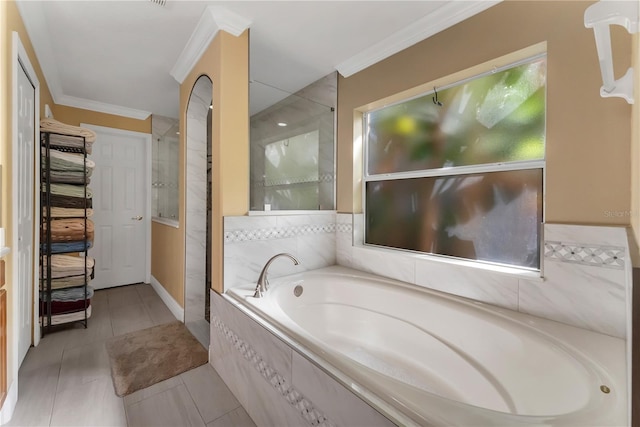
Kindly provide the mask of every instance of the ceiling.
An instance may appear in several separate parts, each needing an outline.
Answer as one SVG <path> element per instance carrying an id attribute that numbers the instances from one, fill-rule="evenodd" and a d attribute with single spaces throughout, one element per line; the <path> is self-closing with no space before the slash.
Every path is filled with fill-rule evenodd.
<path id="1" fill-rule="evenodd" d="M 499 1 L 197 1 L 167 0 L 164 7 L 147 0 L 129 1 L 61 1 L 57 0 L 37 1 L 18 0 L 17 4 L 56 104 L 68 105 L 144 119 L 149 113 L 178 118 L 179 100 L 179 82 L 170 74 L 208 7 L 243 18 L 250 28 L 250 102 L 252 115 L 337 69 L 344 77 L 353 73 L 494 5 Z"/>

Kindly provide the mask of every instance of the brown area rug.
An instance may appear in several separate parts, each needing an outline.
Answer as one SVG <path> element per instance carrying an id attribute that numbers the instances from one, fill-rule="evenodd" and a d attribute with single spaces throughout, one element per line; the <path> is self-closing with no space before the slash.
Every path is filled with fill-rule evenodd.
<path id="1" fill-rule="evenodd" d="M 188 330 L 182 322 L 175 321 L 111 338 L 106 343 L 106 347 L 109 357 L 114 388 L 117 395 L 121 397 L 142 389 L 208 362 L 208 353 L 199 342 Z"/>

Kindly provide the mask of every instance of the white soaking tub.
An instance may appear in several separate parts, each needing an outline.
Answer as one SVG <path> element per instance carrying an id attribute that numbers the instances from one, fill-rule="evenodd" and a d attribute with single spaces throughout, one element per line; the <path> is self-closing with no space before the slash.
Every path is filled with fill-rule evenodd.
<path id="1" fill-rule="evenodd" d="M 342 267 L 335 266 L 272 280 L 263 298 L 253 298 L 254 284 L 228 290 L 227 294 L 262 319 L 321 367 L 397 424 L 486 426 L 490 425 L 627 426 L 626 368 L 624 340 L 524 314 L 480 303 Z"/>

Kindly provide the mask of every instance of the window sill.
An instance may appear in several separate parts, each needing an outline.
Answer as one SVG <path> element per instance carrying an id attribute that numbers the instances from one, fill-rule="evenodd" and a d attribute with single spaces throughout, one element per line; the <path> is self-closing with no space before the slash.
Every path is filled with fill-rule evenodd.
<path id="1" fill-rule="evenodd" d="M 319 215 L 323 214 L 327 215 L 336 213 L 336 210 L 272 210 L 268 211 L 249 211 L 247 216 L 271 216 L 294 215 Z"/>
<path id="2" fill-rule="evenodd" d="M 454 267 L 460 267 L 485 271 L 490 273 L 494 273 L 531 281 L 545 281 L 541 271 L 535 271 L 514 267 L 491 264 L 471 261 L 439 255 L 425 254 L 420 254 L 407 251 L 390 249 L 373 245 L 363 244 L 354 244 L 353 247 L 387 253 L 394 256 L 406 257 L 415 261 L 425 261 L 450 265 Z"/>

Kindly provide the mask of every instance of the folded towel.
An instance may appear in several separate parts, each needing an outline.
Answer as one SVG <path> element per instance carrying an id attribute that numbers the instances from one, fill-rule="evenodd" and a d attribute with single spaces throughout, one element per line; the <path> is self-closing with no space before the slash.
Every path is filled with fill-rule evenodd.
<path id="1" fill-rule="evenodd" d="M 75 287 L 63 289 L 56 289 L 51 292 L 51 300 L 54 301 L 66 301 L 64 302 L 78 301 L 92 298 L 94 294 L 94 288 L 90 286 L 86 286 L 86 292 L 84 285 L 79 287 Z M 49 300 L 47 292 L 40 291 L 40 300 L 45 302 Z"/>
<path id="2" fill-rule="evenodd" d="M 84 138 L 77 136 L 64 135 L 51 133 L 49 135 L 49 146 L 54 147 L 63 151 L 68 150 L 72 150 L 78 152 L 75 150 L 85 151 L 89 155 L 92 151 L 92 146 L 93 142 L 85 141 Z"/>
<path id="3" fill-rule="evenodd" d="M 51 315 L 51 324 L 54 325 L 83 320 L 85 319 L 85 313 L 84 309 L 79 311 L 71 313 L 63 314 Z M 48 326 L 48 316 L 41 316 L 43 326 Z M 92 308 L 90 304 L 86 310 L 86 316 L 88 319 L 91 315 Z"/>
<path id="4" fill-rule="evenodd" d="M 51 243 L 51 253 L 56 254 L 74 252 L 82 252 L 91 248 L 93 243 L 90 239 L 85 243 L 84 241 L 68 242 Z M 41 250 L 46 253 L 47 249 L 47 243 L 41 243 Z"/>
<path id="5" fill-rule="evenodd" d="M 46 150 L 42 147 L 41 154 L 41 162 L 44 167 L 49 166 L 51 170 L 67 172 L 77 172 L 82 173 L 84 170 L 87 176 L 91 176 L 92 172 L 95 167 L 95 162 L 87 158 L 80 154 L 68 153 L 56 150 L 49 150 L 49 157 L 46 156 Z"/>
<path id="6" fill-rule="evenodd" d="M 81 209 L 85 208 L 92 208 L 92 198 L 86 199 L 82 197 L 73 197 L 54 194 L 50 194 L 48 202 L 45 193 L 41 193 L 42 197 L 42 205 L 49 205 L 54 207 L 71 208 L 77 208 Z"/>
<path id="7" fill-rule="evenodd" d="M 53 149 L 49 149 L 49 156 L 53 159 L 60 160 L 63 165 L 67 164 L 70 166 L 80 166 L 79 170 L 83 170 L 80 167 L 85 166 L 92 169 L 95 167 L 95 162 L 89 158 L 85 158 L 84 154 L 72 153 L 64 152 L 59 150 Z M 43 146 L 41 149 L 41 155 L 46 157 L 46 150 Z M 54 166 L 52 163 L 52 169 Z"/>
<path id="8" fill-rule="evenodd" d="M 51 118 L 45 118 L 40 120 L 40 127 L 41 131 L 48 132 L 53 132 L 67 135 L 80 136 L 84 137 L 87 142 L 94 142 L 96 139 L 96 133 L 92 130 L 80 127 L 65 124 Z"/>
<path id="9" fill-rule="evenodd" d="M 89 185 L 91 181 L 87 174 L 83 174 L 81 171 L 60 171 L 51 169 L 49 172 L 49 178 L 51 183 L 61 183 L 79 185 Z M 42 178 L 46 180 L 46 177 Z"/>
<path id="10" fill-rule="evenodd" d="M 60 278 L 69 276 L 73 276 L 85 274 L 85 258 L 86 260 L 86 274 L 89 275 L 93 274 L 93 269 L 95 262 L 93 258 L 87 257 L 81 257 L 69 255 L 51 255 L 51 278 Z M 44 279 L 48 278 L 47 269 L 48 263 L 45 257 L 42 264 L 42 278 Z"/>
<path id="11" fill-rule="evenodd" d="M 93 216 L 93 209 L 84 209 L 70 208 L 50 207 L 50 214 L 52 218 L 84 218 L 86 213 L 87 218 Z M 42 207 L 43 216 L 47 216 L 47 207 Z"/>
<path id="12" fill-rule="evenodd" d="M 76 287 L 85 285 L 85 278 L 84 274 L 80 274 L 82 275 L 69 276 L 58 278 L 51 278 L 51 289 L 62 289 Z M 47 284 L 46 280 L 41 280 L 41 289 L 47 289 Z M 91 277 L 89 276 L 87 281 L 87 285 L 91 281 Z"/>
<path id="13" fill-rule="evenodd" d="M 69 242 L 80 241 L 85 239 L 89 240 L 93 240 L 94 236 L 94 223 L 90 220 L 82 218 L 76 218 L 72 219 L 59 219 L 50 221 L 51 237 L 51 242 Z M 46 240 L 46 233 L 48 228 L 46 223 L 43 223 L 41 230 L 41 239 Z"/>
<path id="14" fill-rule="evenodd" d="M 72 197 L 81 198 L 92 198 L 92 192 L 91 188 L 87 187 L 85 192 L 85 186 L 76 185 L 68 184 L 57 184 L 51 183 L 49 186 L 52 195 L 56 195 Z M 43 183 L 42 186 L 42 192 L 46 191 L 47 184 Z"/>
<path id="15" fill-rule="evenodd" d="M 82 268 L 67 268 L 62 271 L 58 271 L 59 269 L 51 267 L 51 279 L 62 279 L 66 277 L 84 276 L 85 273 L 82 270 Z M 40 275 L 42 276 L 42 289 L 46 289 L 47 285 L 46 279 L 50 276 L 46 275 L 49 274 L 46 270 L 46 266 Z M 86 269 L 87 277 L 89 279 L 93 279 L 93 267 Z M 59 290 L 62 287 L 58 287 Z"/>
<path id="16" fill-rule="evenodd" d="M 86 267 L 93 267 L 95 262 L 93 258 L 89 257 L 84 257 L 69 255 L 52 255 L 51 258 L 51 263 L 52 267 L 63 269 L 67 268 L 84 267 L 85 265 L 85 259 L 86 261 Z M 43 262 L 46 268 L 47 262 L 46 257 Z"/>
<path id="17" fill-rule="evenodd" d="M 79 311 L 83 312 L 85 308 L 89 308 L 90 304 L 90 299 L 85 300 L 73 301 L 52 301 L 50 306 L 52 315 L 57 315 L 71 313 L 75 313 Z M 48 309 L 49 305 L 47 302 L 41 301 L 40 304 L 40 315 L 46 315 L 49 311 Z"/>

